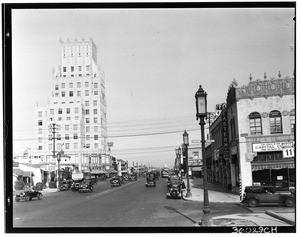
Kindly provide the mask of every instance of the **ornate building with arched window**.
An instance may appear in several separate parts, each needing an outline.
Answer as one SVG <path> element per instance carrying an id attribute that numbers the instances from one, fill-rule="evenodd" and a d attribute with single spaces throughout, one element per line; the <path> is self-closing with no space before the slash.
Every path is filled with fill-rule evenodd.
<path id="1" fill-rule="evenodd" d="M 279 78 L 267 80 L 266 75 L 264 80 L 253 80 L 250 75 L 250 82 L 246 85 L 239 87 L 233 84 L 229 89 L 227 97 L 227 112 L 229 147 L 229 159 L 231 170 L 231 180 L 233 191 L 238 192 L 242 195 L 245 186 L 252 185 L 275 185 L 279 188 L 285 189 L 294 187 L 295 177 L 294 135 L 295 129 L 295 95 L 294 78 L 287 77 L 282 79 L 279 73 Z"/>

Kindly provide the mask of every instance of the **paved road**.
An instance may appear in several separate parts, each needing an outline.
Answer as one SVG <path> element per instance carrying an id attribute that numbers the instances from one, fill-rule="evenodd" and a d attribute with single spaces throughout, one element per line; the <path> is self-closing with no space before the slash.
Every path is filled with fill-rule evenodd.
<path id="1" fill-rule="evenodd" d="M 155 188 L 145 188 L 145 178 L 139 178 L 139 181 L 127 182 L 120 187 L 111 188 L 108 181 L 101 182 L 94 186 L 94 192 L 90 193 L 83 193 L 68 191 L 46 194 L 42 200 L 34 200 L 27 202 L 14 202 L 13 213 L 13 223 L 14 227 L 155 227 L 191 226 L 195 223 L 201 221 L 203 204 L 200 202 L 195 202 L 180 200 L 166 199 L 166 179 L 160 179 Z M 236 212 L 241 213 L 248 213 L 249 211 L 237 204 L 231 204 L 224 206 L 224 204 L 212 204 L 213 211 L 212 214 L 228 214 Z"/>

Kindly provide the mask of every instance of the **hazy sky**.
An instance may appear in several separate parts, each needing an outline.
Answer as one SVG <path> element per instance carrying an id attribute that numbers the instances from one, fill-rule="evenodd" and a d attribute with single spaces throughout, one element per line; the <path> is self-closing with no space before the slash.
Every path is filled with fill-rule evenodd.
<path id="1" fill-rule="evenodd" d="M 200 132 L 198 123 L 195 118 L 195 101 L 194 96 L 200 84 L 208 94 L 208 109 L 213 112 L 215 104 L 225 102 L 229 85 L 234 77 L 240 86 L 248 84 L 250 72 L 254 79 L 262 79 L 265 71 L 268 77 L 277 77 L 279 70 L 283 77 L 292 76 L 294 55 L 291 47 L 294 43 L 294 9 L 204 9 L 193 9 L 101 9 L 39 10 L 13 10 L 12 26 L 13 48 L 13 107 L 14 153 L 18 154 L 28 147 L 32 147 L 35 132 L 34 128 L 37 121 L 35 110 L 37 101 L 40 105 L 45 105 L 51 94 L 52 80 L 52 67 L 57 67 L 60 57 L 60 38 L 65 41 L 69 38 L 72 42 L 75 38 L 79 40 L 93 38 L 98 48 L 98 56 L 100 64 L 105 73 L 107 104 L 108 131 L 109 141 L 114 142 L 113 153 L 117 158 L 152 165 L 172 165 L 175 157 L 175 150 L 182 142 L 182 134 L 186 129 L 192 140 L 200 140 Z"/>

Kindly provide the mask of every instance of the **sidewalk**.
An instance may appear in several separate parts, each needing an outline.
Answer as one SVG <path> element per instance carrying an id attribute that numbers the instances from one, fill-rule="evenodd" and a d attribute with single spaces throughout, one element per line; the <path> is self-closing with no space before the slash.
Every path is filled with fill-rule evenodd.
<path id="1" fill-rule="evenodd" d="M 271 210 L 267 210 L 263 213 L 253 213 L 253 211 L 245 206 L 240 205 L 240 199 L 239 195 L 232 193 L 228 190 L 220 186 L 209 183 L 207 183 L 208 194 L 209 198 L 210 205 L 218 203 L 218 204 L 227 203 L 227 207 L 230 205 L 235 205 L 235 207 L 239 206 L 245 210 L 247 208 L 248 212 L 239 213 L 235 214 L 212 216 L 213 221 L 213 225 L 220 226 L 225 226 L 232 225 L 230 226 L 247 225 L 272 226 L 288 226 L 295 225 L 295 212 L 288 213 L 281 211 L 276 213 Z M 188 201 L 192 201 L 203 202 L 204 198 L 203 189 L 203 179 L 195 178 L 190 180 L 190 191 L 192 195 L 191 197 L 186 197 L 186 189 L 183 193 L 183 199 Z M 188 180 L 184 179 L 186 185 Z M 224 209 L 226 208 L 224 205 Z"/>

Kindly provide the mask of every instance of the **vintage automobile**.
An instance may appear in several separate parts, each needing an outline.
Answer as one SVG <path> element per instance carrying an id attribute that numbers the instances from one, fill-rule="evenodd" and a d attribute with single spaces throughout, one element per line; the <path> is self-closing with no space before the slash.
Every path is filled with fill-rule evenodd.
<path id="1" fill-rule="evenodd" d="M 169 181 L 168 186 L 167 198 L 174 198 L 181 199 L 183 197 L 183 193 L 182 192 L 184 188 L 185 190 L 185 185 L 184 183 L 179 176 L 171 176 Z"/>
<path id="2" fill-rule="evenodd" d="M 78 191 L 81 186 L 81 182 L 82 183 L 84 179 L 79 179 L 81 180 L 74 180 L 71 186 L 71 190 L 74 191 Z"/>
<path id="3" fill-rule="evenodd" d="M 156 181 L 155 174 L 153 173 L 149 173 L 147 174 L 146 175 L 146 181 L 145 186 L 148 187 L 156 187 Z"/>
<path id="4" fill-rule="evenodd" d="M 122 182 L 120 177 L 116 176 L 115 176 L 110 179 L 111 187 L 120 186 L 121 186 L 121 184 Z"/>
<path id="5" fill-rule="evenodd" d="M 65 191 L 70 189 L 72 184 L 72 180 L 66 180 L 62 181 L 62 182 L 60 186 L 60 191 Z"/>
<path id="6" fill-rule="evenodd" d="M 177 175 L 172 175 L 168 177 L 167 180 L 167 186 L 169 189 L 172 185 L 172 181 L 174 180 L 176 181 L 181 178 Z"/>
<path id="7" fill-rule="evenodd" d="M 124 181 L 129 181 L 130 177 L 128 174 L 123 174 L 122 176 Z"/>
<path id="8" fill-rule="evenodd" d="M 86 192 L 93 192 L 94 188 L 93 189 L 92 181 L 89 179 L 85 179 L 85 180 L 81 182 L 80 188 L 78 189 L 79 193 Z"/>
<path id="9" fill-rule="evenodd" d="M 137 181 L 137 175 L 136 174 L 132 174 L 129 176 L 129 180 L 132 181 Z"/>
<path id="10" fill-rule="evenodd" d="M 260 204 L 263 203 L 275 203 L 280 205 L 284 204 L 288 207 L 293 207 L 295 204 L 295 196 L 294 192 L 288 191 L 280 191 L 276 190 L 276 187 L 272 186 L 246 186 L 245 189 L 243 198 L 242 203 L 246 203 L 247 204 L 251 207 L 255 207 Z"/>
<path id="11" fill-rule="evenodd" d="M 20 193 L 16 194 L 15 199 L 15 201 L 19 202 L 20 200 L 29 201 L 33 199 L 33 198 L 37 198 L 38 200 L 42 199 L 42 195 L 43 196 L 41 192 L 34 190 L 35 191 L 30 190 L 32 191 L 21 191 Z"/>

